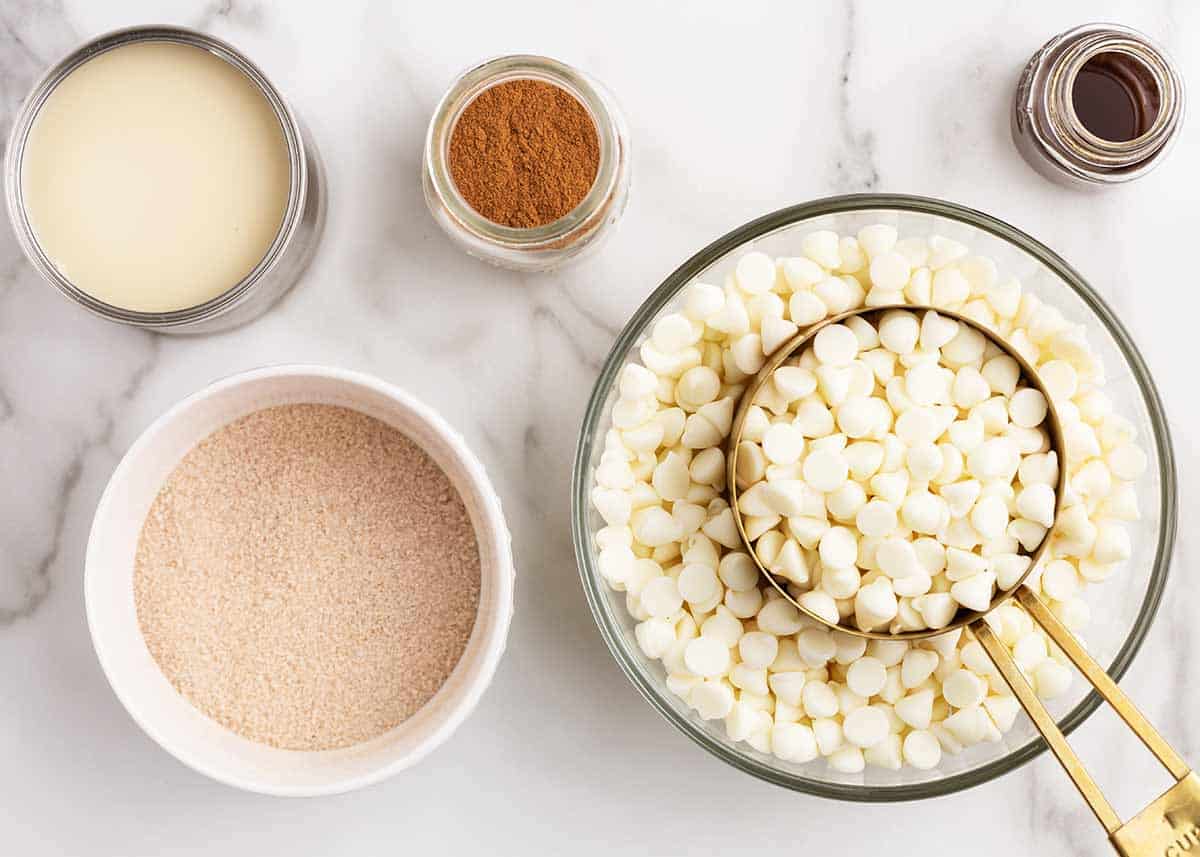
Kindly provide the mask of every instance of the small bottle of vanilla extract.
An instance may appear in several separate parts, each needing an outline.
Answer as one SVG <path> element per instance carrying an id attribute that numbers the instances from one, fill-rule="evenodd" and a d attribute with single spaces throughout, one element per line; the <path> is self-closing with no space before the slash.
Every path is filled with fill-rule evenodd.
<path id="1" fill-rule="evenodd" d="M 1132 181 L 1148 172 L 1164 159 L 1182 126 L 1185 99 L 1182 80 L 1170 57 L 1143 33 L 1120 25 L 1099 23 L 1081 26 L 1055 36 L 1031 58 L 1018 83 L 1011 126 L 1017 148 L 1031 165 L 1049 179 L 1072 186 L 1092 188 Z"/>

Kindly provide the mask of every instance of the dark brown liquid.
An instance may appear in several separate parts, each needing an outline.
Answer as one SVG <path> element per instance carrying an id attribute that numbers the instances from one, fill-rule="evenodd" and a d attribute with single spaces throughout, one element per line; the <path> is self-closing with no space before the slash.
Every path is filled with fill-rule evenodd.
<path id="1" fill-rule="evenodd" d="M 1116 53 L 1102 53 L 1090 59 L 1077 74 L 1072 86 L 1072 101 L 1076 115 L 1085 128 L 1100 139 L 1116 142 L 1126 142 L 1143 135 L 1153 123 L 1158 113 L 1159 99 L 1157 88 L 1143 66 L 1127 55 Z"/>

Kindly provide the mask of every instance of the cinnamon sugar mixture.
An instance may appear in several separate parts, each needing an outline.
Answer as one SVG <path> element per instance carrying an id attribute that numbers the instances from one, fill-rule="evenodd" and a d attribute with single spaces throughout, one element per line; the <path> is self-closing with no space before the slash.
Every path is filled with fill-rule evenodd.
<path id="1" fill-rule="evenodd" d="M 462 655 L 475 622 L 480 590 L 480 559 L 475 535 L 462 499 L 439 466 L 404 434 L 371 417 L 339 406 L 303 404 L 265 408 L 219 429 L 190 451 L 163 485 L 145 521 L 135 558 L 135 598 L 139 623 L 150 652 L 170 682 L 202 712 L 244 737 L 280 748 L 318 750 L 344 747 L 378 736 L 411 716 L 440 689 Z"/>

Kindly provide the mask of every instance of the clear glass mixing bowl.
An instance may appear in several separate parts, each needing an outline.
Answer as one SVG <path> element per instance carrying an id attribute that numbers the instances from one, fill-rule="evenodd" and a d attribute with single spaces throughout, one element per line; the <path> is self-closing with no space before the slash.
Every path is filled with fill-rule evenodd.
<path id="1" fill-rule="evenodd" d="M 829 198 L 780 210 L 744 225 L 704 248 L 671 274 L 636 311 L 619 336 L 602 369 L 587 407 L 577 449 L 572 488 L 574 546 L 585 592 L 601 633 L 619 664 L 647 701 L 688 737 L 725 762 L 769 782 L 821 796 L 862 801 L 897 801 L 937 796 L 977 785 L 1016 768 L 1046 748 L 1024 714 L 1000 742 L 975 745 L 956 756 L 946 756 L 936 770 L 920 771 L 907 766 L 896 772 L 868 766 L 861 774 L 839 774 L 820 759 L 804 764 L 788 763 L 728 739 L 722 721 L 704 721 L 666 687 L 663 666 L 643 655 L 634 638 L 634 621 L 626 610 L 623 593 L 612 592 L 598 575 L 594 534 L 604 523 L 588 500 L 615 398 L 619 369 L 632 358 L 660 315 L 676 309 L 681 289 L 697 278 L 720 284 L 739 256 L 752 248 L 776 256 L 798 254 L 800 237 L 813 230 L 830 229 L 847 235 L 872 222 L 896 225 L 901 237 L 940 234 L 963 242 L 974 252 L 994 258 L 1003 274 L 1015 275 L 1027 289 L 1061 310 L 1069 320 L 1087 324 L 1091 343 L 1103 357 L 1115 410 L 1133 421 L 1152 464 L 1136 486 L 1144 517 L 1132 525 L 1133 555 L 1124 569 L 1084 592 L 1093 616 L 1083 634 L 1090 651 L 1119 680 L 1134 657 L 1155 614 L 1164 587 L 1176 529 L 1176 473 L 1165 413 L 1148 369 L 1125 329 L 1100 297 L 1061 257 L 1028 235 L 988 215 L 944 201 L 910 196 L 865 194 Z M 1068 693 L 1048 704 L 1067 734 L 1093 712 L 1101 701 L 1078 676 Z"/>

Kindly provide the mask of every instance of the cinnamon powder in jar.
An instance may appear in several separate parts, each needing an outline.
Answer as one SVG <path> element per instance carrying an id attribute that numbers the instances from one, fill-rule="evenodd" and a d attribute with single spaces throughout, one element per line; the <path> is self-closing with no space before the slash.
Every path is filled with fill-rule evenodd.
<path id="1" fill-rule="evenodd" d="M 532 79 L 518 79 L 502 82 L 483 91 L 463 110 L 450 137 L 448 161 L 451 175 L 460 194 L 473 209 L 492 222 L 513 228 L 532 228 L 548 224 L 568 214 L 584 199 L 594 183 L 599 167 L 599 140 L 595 123 L 581 102 L 560 86 Z"/>

